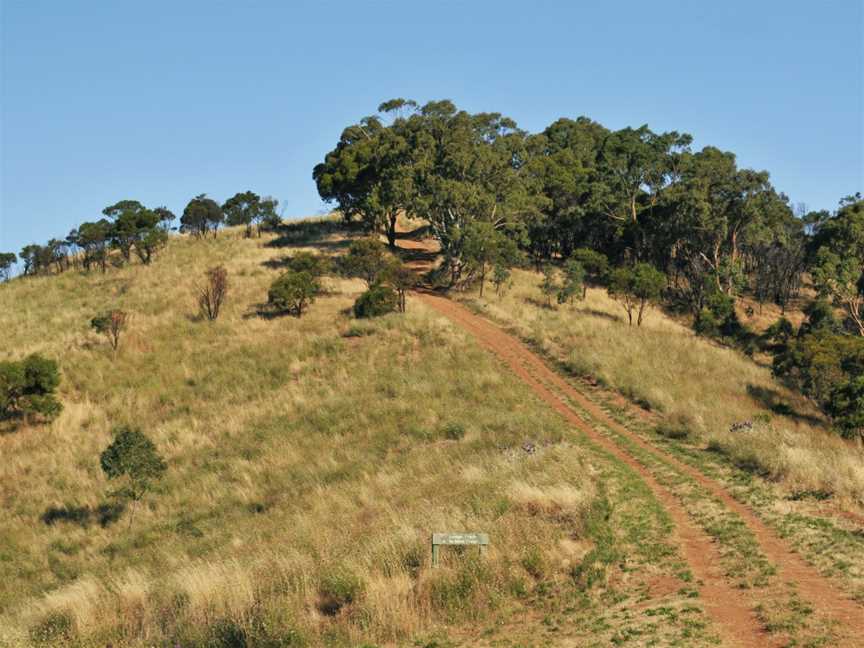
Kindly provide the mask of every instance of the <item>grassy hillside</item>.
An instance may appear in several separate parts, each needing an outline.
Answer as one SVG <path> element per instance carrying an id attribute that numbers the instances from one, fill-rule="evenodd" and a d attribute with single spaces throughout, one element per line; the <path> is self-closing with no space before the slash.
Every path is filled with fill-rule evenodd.
<path id="1" fill-rule="evenodd" d="M 515 270 L 512 289 L 499 298 L 490 292 L 482 301 L 475 292 L 464 296 L 478 309 L 518 332 L 578 375 L 592 375 L 634 400 L 659 412 L 667 430 L 674 436 L 686 436 L 692 443 L 720 451 L 741 466 L 779 481 L 792 492 L 828 492 L 846 500 L 845 505 L 864 507 L 864 449 L 833 434 L 817 410 L 773 379 L 769 367 L 762 366 L 734 350 L 721 347 L 653 309 L 647 314 L 642 328 L 628 326 L 624 309 L 601 289 L 589 289 L 586 300 L 553 308 L 545 307 L 539 288 L 540 274 Z M 752 430 L 730 432 L 732 424 L 752 421 Z"/>
<path id="2" fill-rule="evenodd" d="M 670 521 L 645 486 L 613 459 L 579 438 L 469 339 L 411 299 L 407 314 L 358 323 L 347 313 L 362 284 L 328 277 L 327 290 L 302 319 L 258 317 L 277 259 L 309 239 L 318 253 L 338 254 L 346 239 L 327 223 L 286 229 L 278 238 L 244 239 L 235 231 L 204 242 L 178 236 L 153 264 L 98 273 L 29 278 L 0 285 L 0 322 L 4 360 L 37 351 L 61 362 L 63 414 L 51 424 L 0 435 L 0 646 L 154 646 L 419 645 L 547 645 L 556 641 L 600 646 L 630 638 L 667 645 L 708 645 L 714 636 L 670 537 Z M 169 463 L 166 477 L 135 513 L 111 511 L 108 484 L 98 462 L 117 424 L 139 425 Z M 207 268 L 222 263 L 229 271 L 228 307 L 214 324 L 197 320 L 192 290 Z M 471 552 L 446 551 L 442 568 L 430 569 L 428 541 L 433 530 L 489 532 L 493 546 L 482 561 Z M 91 316 L 113 306 L 131 312 L 131 324 L 116 353 L 88 327 Z"/>

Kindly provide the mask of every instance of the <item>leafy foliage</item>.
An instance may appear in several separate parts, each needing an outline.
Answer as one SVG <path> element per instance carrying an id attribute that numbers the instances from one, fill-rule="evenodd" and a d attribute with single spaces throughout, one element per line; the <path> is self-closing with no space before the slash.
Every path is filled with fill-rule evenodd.
<path id="1" fill-rule="evenodd" d="M 55 392 L 61 381 L 56 361 L 45 358 L 37 354 L 33 354 L 20 361 L 12 361 L 0 362 L 0 421 L 28 418 L 49 421 L 55 418 L 62 410 L 62 405 L 56 398 Z"/>
<path id="2" fill-rule="evenodd" d="M 628 315 L 628 323 L 632 326 L 634 313 L 637 313 L 637 325 L 641 326 L 644 312 L 647 306 L 659 299 L 666 282 L 666 277 L 652 266 L 646 263 L 640 263 L 632 267 L 621 267 L 613 271 L 610 277 L 608 289 L 610 295 L 621 303 Z"/>
<path id="3" fill-rule="evenodd" d="M 142 498 L 155 482 L 161 478 L 167 469 L 167 465 L 158 453 L 154 444 L 143 432 L 136 428 L 121 425 L 113 430 L 113 440 L 100 456 L 100 466 L 109 480 L 124 478 L 126 483 L 119 493 L 125 497 L 136 502 Z"/>
<path id="4" fill-rule="evenodd" d="M 307 271 L 298 271 L 288 270 L 273 282 L 268 293 L 268 303 L 277 313 L 291 313 L 297 317 L 301 317 L 306 307 L 313 302 L 320 291 L 320 285 L 318 279 Z"/>
<path id="5" fill-rule="evenodd" d="M 378 284 L 373 286 L 359 296 L 352 309 L 356 318 L 367 318 L 376 317 L 400 310 L 400 298 L 394 290 L 386 285 Z"/>

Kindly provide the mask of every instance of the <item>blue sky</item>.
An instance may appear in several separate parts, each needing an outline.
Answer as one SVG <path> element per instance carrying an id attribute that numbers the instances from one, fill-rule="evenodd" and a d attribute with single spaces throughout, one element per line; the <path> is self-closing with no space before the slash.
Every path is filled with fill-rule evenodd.
<path id="1" fill-rule="evenodd" d="M 189 197 L 205 192 L 219 200 L 246 189 L 280 198 L 287 218 L 323 211 L 310 171 L 336 141 L 344 126 L 374 111 L 380 101 L 397 96 L 421 100 L 449 98 L 465 109 L 503 112 L 534 132 L 559 117 L 587 115 L 612 128 L 648 123 L 653 129 L 691 132 L 698 147 L 708 144 L 736 152 L 740 165 L 769 170 L 776 187 L 812 208 L 835 208 L 839 197 L 864 189 L 864 129 L 862 111 L 864 17 L 860 0 L 821 2 L 792 0 L 549 2 L 263 2 L 175 1 L 120 2 L 0 0 L 2 100 L 0 127 L 0 251 L 18 251 L 22 245 L 64 235 L 80 221 L 98 218 L 103 207 L 126 197 L 181 212 Z"/>

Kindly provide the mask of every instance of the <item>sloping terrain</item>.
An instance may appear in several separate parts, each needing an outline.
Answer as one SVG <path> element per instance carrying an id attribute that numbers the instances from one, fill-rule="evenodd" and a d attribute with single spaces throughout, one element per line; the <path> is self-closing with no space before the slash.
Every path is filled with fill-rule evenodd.
<path id="1" fill-rule="evenodd" d="M 712 645 L 725 632 L 701 597 L 669 511 L 628 463 L 577 432 L 456 326 L 416 297 L 409 298 L 408 313 L 360 322 L 348 310 L 363 287 L 359 282 L 327 277 L 326 291 L 302 318 L 264 316 L 258 312 L 284 255 L 303 249 L 338 255 L 350 236 L 326 221 L 286 227 L 278 236 L 247 239 L 234 230 L 207 241 L 177 237 L 151 266 L 130 266 L 98 273 L 29 278 L 0 286 L 0 324 L 7 358 L 38 351 L 61 362 L 63 414 L 51 424 L 0 434 L 0 646 L 125 646 L 586 645 Z M 110 508 L 112 487 L 99 468 L 99 456 L 117 424 L 140 426 L 168 462 L 168 472 L 135 514 Z M 198 321 L 192 290 L 206 269 L 224 263 L 231 283 L 227 307 L 216 323 Z M 430 568 L 429 536 L 436 531 L 489 532 L 493 545 L 481 560 L 474 552 L 445 551 L 441 568 Z M 131 324 L 116 353 L 88 327 L 94 314 L 116 306 L 131 313 Z"/>

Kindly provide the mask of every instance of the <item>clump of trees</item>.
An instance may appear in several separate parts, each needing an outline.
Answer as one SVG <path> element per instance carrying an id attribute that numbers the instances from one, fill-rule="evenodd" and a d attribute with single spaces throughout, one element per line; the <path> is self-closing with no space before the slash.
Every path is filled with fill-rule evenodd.
<path id="1" fill-rule="evenodd" d="M 66 272 L 75 267 L 87 271 L 98 269 L 106 273 L 109 265 L 120 266 L 130 263 L 134 258 L 144 265 L 150 264 L 159 251 L 164 248 L 176 217 L 166 206 L 148 208 L 138 201 L 125 199 L 102 209 L 102 219 L 83 222 L 63 239 L 53 238 L 43 245 L 31 244 L 23 247 L 18 256 L 13 253 L 0 253 L 0 279 L 8 279 L 16 262 L 20 260 L 24 276 Z M 281 221 L 277 211 L 279 201 L 271 197 L 261 197 L 250 191 L 236 193 L 222 205 L 203 194 L 194 197 L 186 206 L 180 219 L 179 230 L 202 238 L 211 233 L 215 237 L 222 224 L 244 226 L 247 238 L 256 230 L 260 236 L 262 229 L 276 227 Z"/>
<path id="2" fill-rule="evenodd" d="M 416 285 L 416 275 L 397 258 L 390 254 L 382 243 L 373 238 L 364 238 L 352 241 L 346 254 L 338 258 L 336 264 L 339 271 L 346 277 L 359 278 L 366 282 L 367 290 L 358 299 L 354 305 L 354 314 L 358 317 L 372 317 L 395 311 L 405 312 L 407 292 Z"/>
<path id="3" fill-rule="evenodd" d="M 739 167 L 735 154 L 712 146 L 693 151 L 691 135 L 675 131 L 657 132 L 646 126 L 611 130 L 587 117 L 559 119 L 538 134 L 527 133 L 502 113 L 470 113 L 445 100 L 420 103 L 396 98 L 381 104 L 377 113 L 349 126 L 312 174 L 322 198 L 334 204 L 347 221 L 358 221 L 371 233 L 381 232 L 395 246 L 397 216 L 417 214 L 427 219 L 444 256 L 439 275 L 447 286 L 457 288 L 476 283 L 482 293 L 490 273 L 498 294 L 508 282 L 510 268 L 528 257 L 538 270 L 546 268 L 540 287 L 547 304 L 570 301 L 590 285 L 605 285 L 638 327 L 649 304 L 660 302 L 679 311 L 689 311 L 698 332 L 735 344 L 752 345 L 754 338 L 735 313 L 736 301 L 746 293 L 761 305 L 770 301 L 785 309 L 797 296 L 808 272 L 822 297 L 845 314 L 837 335 L 864 337 L 864 207 L 860 193 L 845 199 L 836 213 L 793 210 L 787 197 L 773 186 L 766 171 Z M 837 394 L 836 403 L 857 403 L 853 386 Z M 374 272 L 365 279 L 370 287 L 374 284 Z"/>
<path id="4" fill-rule="evenodd" d="M 14 426 L 19 421 L 36 422 L 50 422 L 62 411 L 62 405 L 56 397 L 56 390 L 60 382 L 60 376 L 57 362 L 37 354 L 32 354 L 19 361 L 0 361 L 0 423 L 10 423 Z"/>
<path id="5" fill-rule="evenodd" d="M 129 317 L 127 312 L 119 309 L 114 309 L 98 315 L 91 320 L 91 327 L 99 333 L 106 336 L 113 350 L 116 352 L 119 346 L 120 336 L 127 326 Z"/>
<path id="6" fill-rule="evenodd" d="M 134 518 L 135 508 L 154 484 L 162 478 L 167 469 L 167 465 L 150 439 L 139 429 L 127 426 L 118 426 L 113 431 L 113 440 L 100 456 L 100 465 L 108 480 L 122 480 L 123 484 L 113 493 L 117 498 L 132 502 L 132 511 L 130 517 L 130 527 Z"/>

